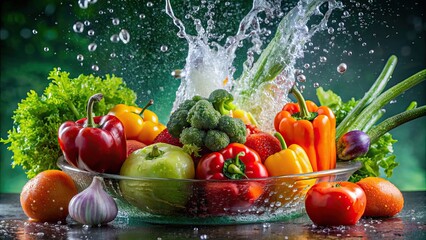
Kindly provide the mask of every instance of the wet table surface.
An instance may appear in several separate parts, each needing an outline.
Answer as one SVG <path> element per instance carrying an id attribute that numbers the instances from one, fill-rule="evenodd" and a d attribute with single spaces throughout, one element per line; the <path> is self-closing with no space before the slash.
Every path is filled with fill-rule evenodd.
<path id="1" fill-rule="evenodd" d="M 328 227 L 320 227 L 313 225 L 306 214 L 298 218 L 286 222 L 215 226 L 184 225 L 184 226 L 159 225 L 147 224 L 134 219 L 118 218 L 109 224 L 101 227 L 89 227 L 79 224 L 68 218 L 66 222 L 60 223 L 34 223 L 28 221 L 20 206 L 18 194 L 0 194 L 0 239 L 132 239 L 153 239 L 157 240 L 174 239 L 294 239 L 426 239 L 426 191 L 418 191 L 414 192 L 403 192 L 405 202 L 403 211 L 394 217 L 381 219 L 362 218 L 356 225 L 350 226 Z"/>

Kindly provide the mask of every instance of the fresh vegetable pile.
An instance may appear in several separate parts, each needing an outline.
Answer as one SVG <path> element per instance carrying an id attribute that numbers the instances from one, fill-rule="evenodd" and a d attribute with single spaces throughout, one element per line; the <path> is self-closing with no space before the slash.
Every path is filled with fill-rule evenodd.
<path id="1" fill-rule="evenodd" d="M 399 125 L 426 114 L 426 107 L 413 104 L 404 112 L 376 124 L 383 114 L 383 107 L 400 94 L 426 79 L 426 70 L 421 71 L 383 92 L 396 64 L 396 57 L 392 55 L 376 81 L 362 99 L 345 102 L 335 93 L 318 88 L 317 95 L 321 106 L 304 98 L 295 85 L 291 91 L 298 103 L 287 103 L 274 117 L 275 133 L 264 132 L 256 126 L 256 121 L 250 114 L 238 108 L 231 93 L 222 89 L 214 90 L 207 98 L 196 96 L 183 102 L 170 116 L 166 125 L 161 124 L 155 113 L 146 108 L 153 104 L 152 99 L 144 108 L 134 107 L 135 94 L 124 86 L 121 80 L 114 77 L 103 80 L 90 76 L 81 76 L 76 79 L 69 79 L 68 73 L 52 71 L 49 78 L 53 81 L 40 98 L 33 91 L 19 105 L 14 117 L 17 126 L 9 132 L 9 138 L 1 141 L 12 145 L 8 148 L 14 152 L 14 165 L 22 165 L 30 177 L 44 170 L 54 168 L 57 159 L 62 154 L 67 162 L 77 168 L 98 173 L 118 174 L 127 178 L 120 181 L 120 189 L 122 196 L 136 207 L 155 214 L 170 215 L 188 209 L 188 204 L 197 204 L 208 214 L 216 216 L 241 213 L 258 204 L 262 204 L 274 192 L 279 193 L 281 199 L 272 199 L 281 205 L 292 199 L 296 193 L 306 197 L 306 209 L 313 222 L 320 225 L 355 224 L 361 216 L 393 216 L 402 209 L 403 200 L 398 189 L 384 179 L 377 178 L 382 168 L 387 176 L 391 176 L 394 168 L 398 165 L 392 153 L 392 145 L 395 141 L 388 132 Z M 117 214 L 115 202 L 104 192 L 101 178 L 95 177 L 89 191 L 84 191 L 74 196 L 68 207 L 72 218 L 83 224 L 104 224 L 114 219 Z M 269 177 L 314 172 L 336 168 L 336 161 L 360 161 L 363 167 L 352 175 L 349 182 L 323 182 L 315 184 L 316 179 L 303 179 L 296 183 L 288 183 L 304 190 L 289 191 L 283 184 L 269 189 L 265 187 L 265 181 L 259 181 Z M 146 183 L 133 179 L 139 177 L 162 179 L 194 179 L 203 180 L 196 192 L 183 181 L 153 181 L 148 189 Z M 44 216 L 28 215 L 35 219 L 62 220 L 63 214 L 52 219 Z M 27 195 L 39 190 L 36 185 L 25 189 Z M 392 207 L 383 211 L 374 207 L 381 204 Z M 90 208 L 95 201 L 100 207 Z M 88 103 L 83 108 L 83 100 Z"/>

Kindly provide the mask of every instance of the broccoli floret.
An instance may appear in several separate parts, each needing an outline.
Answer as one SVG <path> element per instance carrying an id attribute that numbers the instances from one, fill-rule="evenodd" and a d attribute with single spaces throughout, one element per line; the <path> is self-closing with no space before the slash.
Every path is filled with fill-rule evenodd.
<path id="1" fill-rule="evenodd" d="M 214 108 L 218 111 L 223 115 L 228 115 L 230 111 L 236 109 L 236 107 L 233 103 L 234 98 L 232 94 L 227 91 L 223 89 L 217 89 L 212 92 L 209 96 L 209 101 L 213 104 Z"/>
<path id="2" fill-rule="evenodd" d="M 209 130 L 207 133 L 205 138 L 204 139 L 204 144 L 209 150 L 214 151 L 218 151 L 224 148 L 229 145 L 230 141 L 230 140 L 227 134 L 221 131 L 217 130 Z"/>
<path id="3" fill-rule="evenodd" d="M 245 143 L 246 141 L 246 131 L 247 133 L 246 127 L 244 123 L 241 119 L 235 118 L 225 115 L 224 115 L 219 119 L 218 130 L 219 130 L 226 133 L 229 137 L 230 138 L 230 142 Z"/>
<path id="4" fill-rule="evenodd" d="M 196 102 L 198 102 L 200 100 L 209 100 L 201 96 L 197 95 L 196 95 L 192 97 L 192 100 Z"/>
<path id="5" fill-rule="evenodd" d="M 188 111 L 195 105 L 196 101 L 190 100 L 188 99 L 181 103 L 176 111 L 181 110 L 186 110 Z"/>
<path id="6" fill-rule="evenodd" d="M 182 144 L 187 145 L 194 145 L 201 148 L 204 144 L 204 139 L 206 135 L 206 132 L 200 129 L 192 127 L 188 127 L 190 128 L 185 128 L 180 135 L 180 137 L 179 139 Z"/>
<path id="7" fill-rule="evenodd" d="M 174 137 L 179 138 L 180 135 L 183 129 L 190 126 L 189 122 L 187 120 L 188 115 L 188 111 L 186 110 L 180 110 L 178 109 L 172 113 L 169 120 L 167 124 L 167 128 L 170 134 Z"/>
<path id="8" fill-rule="evenodd" d="M 213 106 L 209 101 L 205 100 L 199 100 L 189 111 L 188 113 L 187 120 L 190 124 L 193 127 L 201 129 L 215 129 L 218 124 L 221 116 L 219 112 L 215 110 Z"/>

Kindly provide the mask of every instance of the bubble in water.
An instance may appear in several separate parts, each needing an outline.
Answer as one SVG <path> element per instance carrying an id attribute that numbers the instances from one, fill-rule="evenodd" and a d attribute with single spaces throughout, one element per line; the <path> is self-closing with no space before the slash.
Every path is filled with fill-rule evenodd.
<path id="1" fill-rule="evenodd" d="M 339 64 L 337 68 L 337 72 L 341 73 L 342 75 L 347 69 L 347 65 L 344 63 L 340 63 L 342 64 Z"/>
<path id="2" fill-rule="evenodd" d="M 78 4 L 80 8 L 85 9 L 89 8 L 88 7 L 89 1 L 87 0 L 78 0 Z"/>
<path id="3" fill-rule="evenodd" d="M 304 68 L 307 69 L 310 67 L 310 64 L 306 63 L 305 65 L 304 63 Z"/>
<path id="4" fill-rule="evenodd" d="M 90 43 L 88 46 L 88 50 L 92 52 L 96 50 L 97 48 L 97 44 L 95 43 Z"/>
<path id="5" fill-rule="evenodd" d="M 153 3 L 151 2 L 147 2 L 146 6 L 148 7 L 152 7 L 153 5 Z"/>
<path id="6" fill-rule="evenodd" d="M 374 50 L 370 50 L 369 53 L 369 54 L 373 54 L 374 52 Z"/>
<path id="7" fill-rule="evenodd" d="M 122 29 L 119 34 L 119 37 L 124 44 L 127 44 L 130 40 L 130 35 L 127 30 L 123 29 Z"/>
<path id="8" fill-rule="evenodd" d="M 161 51 L 164 52 L 168 51 L 168 46 L 166 45 L 162 45 L 160 48 Z"/>
<path id="9" fill-rule="evenodd" d="M 344 11 L 343 14 L 344 17 L 349 17 L 350 15 L 351 14 L 347 11 Z"/>
<path id="10" fill-rule="evenodd" d="M 115 25 L 119 25 L 120 24 L 120 20 L 117 18 L 113 18 L 112 20 L 112 24 Z"/>
<path id="11" fill-rule="evenodd" d="M 38 32 L 37 30 L 33 29 L 32 32 L 35 36 Z"/>
<path id="12" fill-rule="evenodd" d="M 334 32 L 334 28 L 333 27 L 329 27 L 328 29 L 328 33 L 331 34 L 335 33 Z"/>
<path id="13" fill-rule="evenodd" d="M 141 19 L 145 19 L 146 17 L 146 15 L 144 14 L 140 14 L 139 17 Z"/>
<path id="14" fill-rule="evenodd" d="M 78 54 L 77 57 L 78 62 L 79 61 L 83 61 L 84 60 L 84 56 L 82 54 Z"/>
<path id="15" fill-rule="evenodd" d="M 91 69 L 94 71 L 99 71 L 99 67 L 96 65 L 92 65 Z"/>
<path id="16" fill-rule="evenodd" d="M 50 50 L 48 47 L 44 47 L 44 51 L 47 52 Z"/>
<path id="17" fill-rule="evenodd" d="M 317 82 L 315 82 L 313 85 L 314 88 L 317 88 L 321 85 Z"/>
<path id="18" fill-rule="evenodd" d="M 84 31 L 84 24 L 81 22 L 77 22 L 73 25 L 73 29 L 75 31 L 73 32 L 80 33 Z"/>
<path id="19" fill-rule="evenodd" d="M 91 22 L 87 20 L 85 21 L 84 22 L 85 27 L 86 26 L 90 26 Z"/>
<path id="20" fill-rule="evenodd" d="M 111 58 L 115 58 L 116 57 L 116 53 L 111 53 L 110 56 Z"/>
<path id="21" fill-rule="evenodd" d="M 92 29 L 88 31 L 88 35 L 90 36 L 94 36 L 95 33 L 94 30 L 93 31 Z"/>
<path id="22" fill-rule="evenodd" d="M 120 41 L 120 38 L 118 34 L 115 34 L 111 36 L 110 39 L 111 42 L 116 43 Z"/>
<path id="23" fill-rule="evenodd" d="M 321 56 L 320 58 L 320 62 L 324 63 L 325 61 L 326 63 L 327 59 L 325 56 Z"/>

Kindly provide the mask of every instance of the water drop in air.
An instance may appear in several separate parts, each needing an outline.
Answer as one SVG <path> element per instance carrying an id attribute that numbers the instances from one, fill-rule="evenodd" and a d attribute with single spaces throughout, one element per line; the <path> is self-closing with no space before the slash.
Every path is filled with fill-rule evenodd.
<path id="1" fill-rule="evenodd" d="M 140 14 L 139 17 L 141 19 L 145 19 L 146 17 L 146 15 L 144 14 Z"/>
<path id="2" fill-rule="evenodd" d="M 120 41 L 120 39 L 119 35 L 115 34 L 111 36 L 110 39 L 111 42 L 116 43 Z"/>
<path id="3" fill-rule="evenodd" d="M 32 32 L 34 35 L 38 33 L 38 31 L 34 29 L 33 31 L 32 29 Z"/>
<path id="4" fill-rule="evenodd" d="M 50 50 L 48 47 L 44 47 L 44 51 L 47 52 Z"/>
<path id="5" fill-rule="evenodd" d="M 341 73 L 342 75 L 347 69 L 347 65 L 345 63 L 341 63 L 337 68 L 337 72 Z"/>
<path id="6" fill-rule="evenodd" d="M 89 30 L 88 33 L 89 36 L 94 36 L 95 33 L 94 30 Z"/>
<path id="7" fill-rule="evenodd" d="M 120 21 L 118 18 L 113 18 L 112 20 L 112 24 L 115 25 L 119 25 Z"/>
<path id="8" fill-rule="evenodd" d="M 77 57 L 78 62 L 79 61 L 83 61 L 84 60 L 84 56 L 82 54 L 78 54 Z"/>
<path id="9" fill-rule="evenodd" d="M 153 3 L 151 2 L 147 2 L 146 6 L 148 7 L 152 7 L 153 5 Z"/>
<path id="10" fill-rule="evenodd" d="M 161 51 L 164 52 L 168 51 L 168 46 L 164 45 L 163 44 L 160 48 Z"/>
<path id="11" fill-rule="evenodd" d="M 90 26 L 91 22 L 90 24 L 90 21 L 86 20 L 85 22 L 84 20 L 84 25 L 86 26 Z"/>
<path id="12" fill-rule="evenodd" d="M 320 58 L 320 62 L 324 63 L 325 61 L 326 63 L 327 59 L 325 56 L 321 56 Z"/>
<path id="13" fill-rule="evenodd" d="M 92 67 L 92 70 L 97 71 L 99 70 L 99 67 L 96 65 L 92 65 L 91 69 Z"/>
<path id="14" fill-rule="evenodd" d="M 374 52 L 374 50 L 370 50 L 369 53 L 369 54 L 373 54 Z"/>
<path id="15" fill-rule="evenodd" d="M 92 52 L 96 50 L 97 48 L 97 44 L 95 43 L 90 43 L 88 46 L 88 50 Z"/>
<path id="16" fill-rule="evenodd" d="M 306 82 L 306 76 L 302 74 L 301 74 L 297 76 L 297 81 L 302 82 Z"/>
<path id="17" fill-rule="evenodd" d="M 78 0 L 78 4 L 80 8 L 85 9 L 89 8 L 88 7 L 89 1 L 87 0 Z"/>
<path id="18" fill-rule="evenodd" d="M 79 33 L 83 32 L 84 30 L 84 24 L 80 22 L 76 22 L 73 26 L 73 28 L 74 32 Z"/>
<path id="19" fill-rule="evenodd" d="M 116 57 L 116 53 L 111 53 L 110 56 L 111 58 L 115 58 Z"/>
<path id="20" fill-rule="evenodd" d="M 127 44 L 130 40 L 130 35 L 127 30 L 123 29 L 122 29 L 119 34 L 119 37 L 124 44 Z"/>

